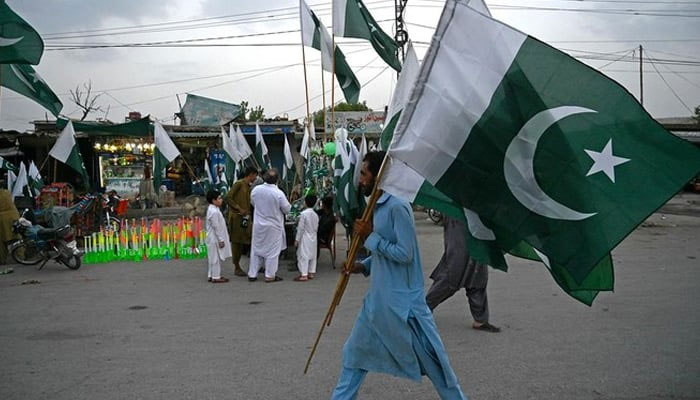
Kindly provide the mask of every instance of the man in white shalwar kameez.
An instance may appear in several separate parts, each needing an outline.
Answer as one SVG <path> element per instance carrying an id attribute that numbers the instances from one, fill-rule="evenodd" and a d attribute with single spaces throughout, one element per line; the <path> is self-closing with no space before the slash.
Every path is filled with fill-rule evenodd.
<path id="1" fill-rule="evenodd" d="M 297 225 L 297 231 L 295 240 L 295 244 L 297 248 L 297 262 L 300 275 L 293 280 L 297 281 L 306 281 L 313 278 L 316 270 L 318 248 L 317 241 L 317 236 L 319 221 L 319 217 L 313 208 L 317 200 L 316 195 L 307 195 L 304 200 L 307 208 L 301 212 Z"/>
<path id="2" fill-rule="evenodd" d="M 228 279 L 221 276 L 221 261 L 232 256 L 230 241 L 224 217 L 220 210 L 223 200 L 219 191 L 212 190 L 207 193 L 207 200 L 209 204 L 206 216 L 206 238 L 208 265 L 208 281 L 214 283 L 223 283 L 228 282 Z"/>
<path id="3" fill-rule="evenodd" d="M 284 226 L 285 216 L 290 210 L 291 206 L 285 195 L 277 186 L 279 175 L 277 169 L 271 168 L 263 176 L 264 183 L 253 188 L 251 195 L 251 203 L 254 208 L 250 263 L 248 274 L 249 281 L 255 281 L 262 264 L 265 268 L 265 282 L 272 282 L 280 281 L 283 279 L 277 275 L 279 256 L 282 251 L 286 249 L 286 238 Z"/>

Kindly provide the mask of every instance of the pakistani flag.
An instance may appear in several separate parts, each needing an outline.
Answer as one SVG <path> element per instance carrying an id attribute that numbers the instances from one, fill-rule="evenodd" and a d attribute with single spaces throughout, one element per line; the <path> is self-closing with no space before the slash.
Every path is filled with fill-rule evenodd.
<path id="1" fill-rule="evenodd" d="M 489 227 L 490 223 L 484 220 L 471 210 L 464 208 L 442 193 L 416 172 L 399 160 L 389 158 L 380 186 L 382 190 L 403 198 L 415 205 L 435 209 L 452 218 L 465 220 L 468 228 L 467 237 L 467 246 L 471 257 L 478 261 L 504 271 L 509 270 L 504 256 L 505 252 L 521 258 L 542 262 L 559 286 L 569 295 L 589 306 L 600 291 L 613 291 L 614 277 L 611 259 L 609 255 L 599 262 L 581 283 L 574 281 L 569 273 L 560 265 L 551 263 L 547 257 L 525 242 L 509 243 L 499 240 L 493 230 Z"/>
<path id="2" fill-rule="evenodd" d="M 18 172 L 18 168 L 13 164 L 8 161 L 2 157 L 0 157 L 0 169 L 6 170 L 9 171 Z"/>
<path id="3" fill-rule="evenodd" d="M 63 106 L 60 100 L 37 72 L 30 65 L 16 64 L 3 64 L 1 67 L 1 77 L 0 82 L 2 86 L 14 91 L 32 100 L 51 112 L 54 116 L 58 116 Z"/>
<path id="4" fill-rule="evenodd" d="M 211 172 L 211 169 L 209 163 L 209 159 L 205 159 L 204 162 L 204 169 L 207 176 L 208 184 L 208 190 L 210 190 L 217 182 Z"/>
<path id="5" fill-rule="evenodd" d="M 294 164 L 290 146 L 289 145 L 286 134 L 284 136 L 284 153 L 283 176 L 283 180 L 287 180 L 287 171 L 292 169 Z"/>
<path id="6" fill-rule="evenodd" d="M 408 103 L 399 120 L 389 152 L 462 207 L 471 210 L 484 220 L 505 249 L 513 248 L 523 241 L 547 258 L 549 265 L 560 266 L 574 284 L 582 284 L 620 241 L 700 171 L 700 151 L 665 130 L 649 116 L 634 98 L 616 82 L 565 54 L 468 7 L 463 1 L 448 0 Z"/>
<path id="7" fill-rule="evenodd" d="M 385 119 L 385 124 L 380 139 L 380 148 L 385 150 L 388 149 L 392 139 L 393 133 L 400 115 L 408 100 L 411 90 L 415 83 L 420 66 L 414 49 L 411 42 L 409 42 L 403 67 L 398 79 Z"/>
<path id="8" fill-rule="evenodd" d="M 310 154 L 310 130 L 308 125 L 306 125 L 304 129 L 304 133 L 302 141 L 300 150 L 300 154 L 305 160 L 309 160 Z"/>
<path id="9" fill-rule="evenodd" d="M 300 16 L 302 43 L 303 46 L 307 46 L 321 51 L 322 57 L 322 69 L 330 72 L 334 72 L 344 94 L 346 101 L 353 104 L 358 102 L 361 85 L 347 63 L 344 55 L 338 46 L 335 46 L 335 51 L 333 57 L 333 42 L 326 28 L 304 1 L 300 0 Z M 335 68 L 333 68 L 333 59 L 335 63 Z"/>
<path id="10" fill-rule="evenodd" d="M 90 187 L 88 175 L 78 146 L 75 137 L 75 133 L 72 122 L 69 120 L 50 152 L 49 155 L 59 161 L 67 165 L 80 174 L 82 178 L 84 186 L 88 188 Z"/>
<path id="11" fill-rule="evenodd" d="M 4 0 L 0 4 L 0 64 L 31 64 L 35 65 L 39 64 L 43 51 L 44 47 L 43 41 L 37 31 L 33 28 L 10 8 Z"/>
<path id="12" fill-rule="evenodd" d="M 268 150 L 264 140 L 262 132 L 259 126 L 258 122 L 256 122 L 255 129 L 255 158 L 260 168 L 265 169 L 270 168 L 269 164 L 266 160 L 269 158 L 268 154 Z"/>
<path id="13" fill-rule="evenodd" d="M 234 145 L 239 156 L 241 161 L 246 159 L 252 156 L 253 154 L 252 150 L 248 144 L 243 134 L 238 125 L 237 124 L 234 130 L 234 127 L 232 123 L 230 126 L 230 138 Z"/>
<path id="14" fill-rule="evenodd" d="M 310 135 L 310 139 L 314 141 L 316 140 L 316 136 L 315 125 L 313 119 L 314 118 L 311 118 L 309 130 Z"/>
<path id="15" fill-rule="evenodd" d="M 27 171 L 24 163 L 20 161 L 19 173 L 15 182 L 13 186 L 12 193 L 13 198 L 17 197 L 21 197 L 25 196 L 32 197 L 31 194 L 27 175 Z"/>
<path id="16" fill-rule="evenodd" d="M 39 170 L 33 161 L 31 161 L 28 172 L 29 183 L 32 190 L 34 196 L 38 196 L 41 192 L 41 189 L 45 186 Z"/>
<path id="17" fill-rule="evenodd" d="M 160 188 L 162 179 L 165 175 L 165 170 L 168 164 L 180 155 L 180 153 L 174 143 L 160 123 L 156 122 L 154 128 L 154 138 L 155 146 L 153 154 L 153 179 L 156 192 L 158 192 Z"/>
<path id="18" fill-rule="evenodd" d="M 224 151 L 225 155 L 225 173 L 227 182 L 235 182 L 236 178 L 236 165 L 240 160 L 240 156 L 234 145 L 232 139 L 222 126 L 221 130 L 222 142 L 222 147 Z M 232 130 L 231 134 L 235 134 Z"/>
<path id="19" fill-rule="evenodd" d="M 11 192 L 17 179 L 16 175 L 12 170 L 8 170 L 7 175 L 7 190 Z"/>
<path id="20" fill-rule="evenodd" d="M 359 188 L 359 182 L 360 174 L 363 162 L 362 162 L 364 158 L 368 151 L 367 141 L 363 132 L 362 136 L 361 145 L 358 154 L 354 169 L 353 176 L 353 184 L 356 189 Z"/>
<path id="21" fill-rule="evenodd" d="M 394 39 L 385 33 L 377 23 L 361 0 L 333 0 L 333 33 L 337 36 L 364 39 L 368 40 L 379 56 L 390 66 L 397 71 L 401 71 L 401 66 L 398 56 L 398 49 L 399 47 Z"/>
<path id="22" fill-rule="evenodd" d="M 334 207 L 339 216 L 341 221 L 349 235 L 351 235 L 354 222 L 361 214 L 364 204 L 364 198 L 360 199 L 358 195 L 358 191 L 354 185 L 354 173 L 358 155 L 358 151 L 353 142 L 347 139 L 347 130 L 340 128 L 335 131 L 336 145 L 336 155 L 334 161 L 334 176 L 333 185 L 336 200 L 334 203 Z"/>

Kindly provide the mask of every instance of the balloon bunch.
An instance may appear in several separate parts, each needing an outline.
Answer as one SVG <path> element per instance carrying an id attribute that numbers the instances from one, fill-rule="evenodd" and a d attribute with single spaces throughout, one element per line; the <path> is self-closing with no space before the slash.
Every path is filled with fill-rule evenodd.
<path id="1" fill-rule="evenodd" d="M 206 234 L 201 217 L 182 217 L 174 221 L 168 221 L 164 222 L 159 219 L 154 219 L 150 221 L 144 217 L 140 221 L 135 219 L 122 221 L 118 230 L 107 228 L 101 228 L 99 232 L 95 232 L 85 237 L 85 253 L 83 263 L 104 263 L 114 261 L 134 261 L 206 258 L 208 253 L 205 242 Z"/>

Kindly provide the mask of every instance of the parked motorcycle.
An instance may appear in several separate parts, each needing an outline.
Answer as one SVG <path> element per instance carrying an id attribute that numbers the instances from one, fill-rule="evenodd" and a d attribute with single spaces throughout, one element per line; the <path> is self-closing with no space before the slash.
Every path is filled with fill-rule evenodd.
<path id="1" fill-rule="evenodd" d="M 11 255 L 16 262 L 25 265 L 35 265 L 41 263 L 38 269 L 42 269 L 49 260 L 54 260 L 63 264 L 70 269 L 77 270 L 81 265 L 82 252 L 78 249 L 73 230 L 70 225 L 57 228 L 46 228 L 36 225 L 24 217 L 27 211 L 25 210 L 19 220 L 15 221 L 12 228 L 15 233 L 19 234 L 22 238 L 11 244 L 9 250 Z"/>

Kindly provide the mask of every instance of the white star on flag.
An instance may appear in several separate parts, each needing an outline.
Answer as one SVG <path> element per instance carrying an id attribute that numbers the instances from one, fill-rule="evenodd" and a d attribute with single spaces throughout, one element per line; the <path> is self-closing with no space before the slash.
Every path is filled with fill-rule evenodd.
<path id="1" fill-rule="evenodd" d="M 608 176 L 613 183 L 615 182 L 615 178 L 614 167 L 621 164 L 628 162 L 630 159 L 614 156 L 612 152 L 612 138 L 607 143 L 601 152 L 583 149 L 594 162 L 594 163 L 588 172 L 586 176 L 589 176 L 602 171 Z"/>

